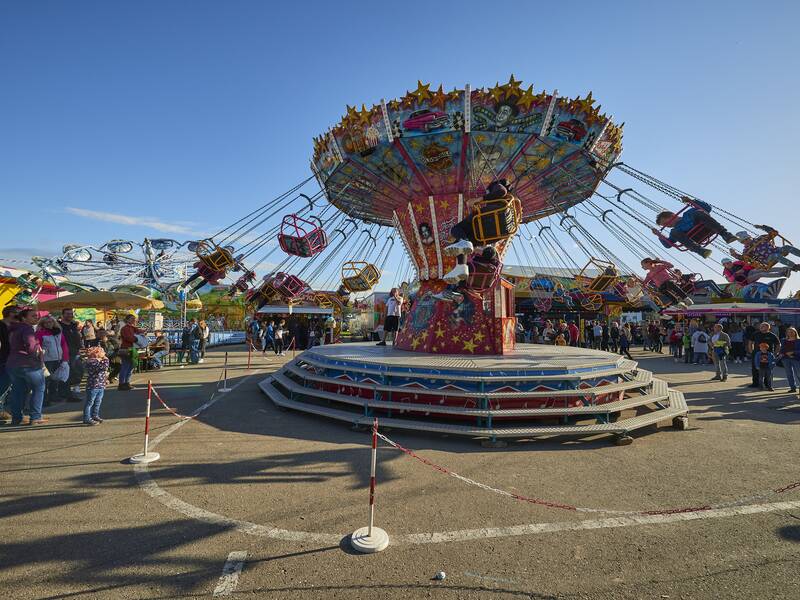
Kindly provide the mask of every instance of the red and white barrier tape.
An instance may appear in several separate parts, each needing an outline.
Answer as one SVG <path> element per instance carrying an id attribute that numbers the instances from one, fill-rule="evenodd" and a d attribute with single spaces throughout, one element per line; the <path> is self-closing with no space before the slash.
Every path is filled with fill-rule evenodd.
<path id="1" fill-rule="evenodd" d="M 715 509 L 732 507 L 751 503 L 756 500 L 761 500 L 773 495 L 780 494 L 800 488 L 800 481 L 782 487 L 732 501 L 693 507 L 686 507 L 645 511 L 628 511 L 592 508 L 579 507 L 553 501 L 530 497 L 500 489 L 473 480 L 435 463 L 419 455 L 378 432 L 377 436 L 391 446 L 420 462 L 444 474 L 448 475 L 465 483 L 485 490 L 500 495 L 519 501 L 551 508 L 586 513 L 599 513 L 621 515 L 638 515 L 643 516 L 664 515 L 699 512 Z"/>
<path id="2" fill-rule="evenodd" d="M 151 390 L 157 399 L 166 410 L 178 418 L 182 420 L 194 419 L 198 417 L 200 413 L 199 412 L 193 415 L 183 415 L 179 413 L 175 410 L 166 404 L 164 400 L 159 395 L 156 388 L 151 383 Z M 222 374 L 221 372 L 217 382 L 217 387 L 222 378 Z M 213 392 L 212 397 L 213 399 Z"/>

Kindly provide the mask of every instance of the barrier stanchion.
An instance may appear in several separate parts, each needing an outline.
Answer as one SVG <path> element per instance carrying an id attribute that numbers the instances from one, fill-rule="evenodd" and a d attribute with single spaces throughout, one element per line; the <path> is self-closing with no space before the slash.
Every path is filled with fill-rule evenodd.
<path id="1" fill-rule="evenodd" d="M 224 364 L 223 373 L 223 387 L 218 389 L 218 391 L 223 393 L 230 392 L 231 388 L 228 387 L 227 380 L 227 374 L 228 354 L 229 353 L 225 352 Z"/>
<path id="2" fill-rule="evenodd" d="M 143 452 L 129 458 L 130 462 L 139 464 L 150 463 L 160 459 L 160 454 L 156 452 L 148 452 L 149 439 L 150 419 L 152 392 L 152 384 L 150 380 L 148 380 L 148 389 L 146 405 L 145 426 L 145 432 Z"/>
<path id="3" fill-rule="evenodd" d="M 382 529 L 374 526 L 374 507 L 376 483 L 377 444 L 378 434 L 378 419 L 374 417 L 372 431 L 372 438 L 370 482 L 369 505 L 370 509 L 368 526 L 360 528 L 351 534 L 351 545 L 354 550 L 363 553 L 375 553 L 384 550 L 389 544 L 389 538 L 387 533 Z"/>

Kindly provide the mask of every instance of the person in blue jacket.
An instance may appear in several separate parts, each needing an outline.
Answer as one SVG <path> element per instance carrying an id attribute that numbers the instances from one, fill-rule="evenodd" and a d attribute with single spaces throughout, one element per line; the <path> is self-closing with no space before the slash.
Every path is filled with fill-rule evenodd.
<path id="1" fill-rule="evenodd" d="M 688 250 L 706 258 L 710 256 L 711 250 L 699 244 L 689 236 L 689 232 L 697 226 L 702 225 L 710 232 L 717 234 L 729 244 L 738 239 L 709 214 L 713 208 L 705 202 L 684 196 L 680 199 L 691 207 L 679 215 L 669 211 L 663 211 L 656 216 L 656 223 L 662 227 L 672 227 L 667 238 L 657 229 L 652 229 L 666 248 L 672 247 L 677 243 L 682 245 Z"/>

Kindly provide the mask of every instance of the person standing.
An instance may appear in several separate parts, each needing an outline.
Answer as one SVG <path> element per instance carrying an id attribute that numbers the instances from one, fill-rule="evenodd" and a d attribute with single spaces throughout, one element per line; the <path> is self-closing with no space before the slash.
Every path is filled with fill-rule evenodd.
<path id="1" fill-rule="evenodd" d="M 262 354 L 266 354 L 267 349 L 270 348 L 274 351 L 275 329 L 275 324 L 273 320 L 270 320 L 267 326 L 264 330 L 263 338 L 262 343 Z"/>
<path id="2" fill-rule="evenodd" d="M 180 366 L 179 368 L 184 368 L 184 356 L 187 356 L 187 363 L 191 348 L 191 329 L 188 323 L 186 323 L 181 333 L 181 346 L 177 353 L 177 361 Z"/>
<path id="3" fill-rule="evenodd" d="M 393 346 L 398 329 L 404 300 L 400 293 L 399 289 L 395 287 L 391 289 L 386 302 L 386 315 L 384 324 L 384 328 L 381 341 L 376 345 L 385 346 L 390 333 Z"/>
<path id="4" fill-rule="evenodd" d="M 69 351 L 70 361 L 69 366 L 70 372 L 67 384 L 63 389 L 65 393 L 65 399 L 69 402 L 82 402 L 83 400 L 80 395 L 80 385 L 83 375 L 83 367 L 80 356 L 81 349 L 83 348 L 83 342 L 78 325 L 74 318 L 74 311 L 70 308 L 62 310 L 61 318 L 58 322 L 63 335 L 66 339 Z"/>
<path id="5" fill-rule="evenodd" d="M 98 425 L 104 421 L 100 416 L 100 410 L 108 377 L 109 361 L 102 348 L 98 346 L 94 346 L 87 350 L 87 357 L 86 366 L 87 372 L 86 395 L 86 401 L 83 412 L 83 423 L 87 425 Z"/>
<path id="6" fill-rule="evenodd" d="M 30 425 L 39 425 L 48 421 L 42 414 L 45 389 L 45 381 L 41 347 L 37 341 L 33 325 L 37 322 L 37 312 L 31 308 L 24 308 L 17 314 L 17 320 L 9 325 L 9 356 L 6 364 L 11 380 L 11 425 L 18 425 L 22 423 L 23 409 L 26 400 L 30 394 Z"/>
<path id="7" fill-rule="evenodd" d="M 274 329 L 273 334 L 273 347 L 275 355 L 284 356 L 285 354 L 283 345 L 285 333 L 285 321 L 282 319 Z"/>
<path id="8" fill-rule="evenodd" d="M 630 323 L 625 323 L 623 327 L 620 329 L 619 348 L 619 354 L 627 356 L 628 359 L 634 360 L 629 351 L 632 340 L 633 335 L 632 334 Z"/>
<path id="9" fill-rule="evenodd" d="M 731 355 L 735 364 L 743 363 L 746 357 L 744 338 L 744 332 L 740 325 L 733 325 L 730 331 L 731 343 L 732 344 Z"/>
<path id="10" fill-rule="evenodd" d="M 753 345 L 753 352 L 751 358 L 752 382 L 750 387 L 762 389 L 766 388 L 770 391 L 773 391 L 771 381 L 768 382 L 765 377 L 766 373 L 762 371 L 756 359 L 756 355 L 765 350 L 769 353 L 775 354 L 780 346 L 780 341 L 776 335 L 772 332 L 770 324 L 766 322 L 761 322 L 757 330 L 752 336 L 751 341 Z M 766 344 L 766 347 L 761 346 Z"/>
<path id="11" fill-rule="evenodd" d="M 569 334 L 570 346 L 574 347 L 578 347 L 579 343 L 580 331 L 578 327 L 574 321 L 570 321 L 568 327 Z"/>
<path id="12" fill-rule="evenodd" d="M 133 370 L 133 354 L 136 342 L 136 335 L 144 333 L 144 330 L 136 327 L 136 315 L 129 314 L 125 317 L 123 326 L 120 333 L 121 342 L 119 351 L 121 362 L 118 389 L 120 391 L 129 391 L 135 389 L 130 383 Z"/>
<path id="13" fill-rule="evenodd" d="M 619 348 L 620 328 L 618 322 L 613 322 L 610 329 L 609 333 L 610 345 L 610 352 L 617 353 Z"/>
<path id="14" fill-rule="evenodd" d="M 49 315 L 39 320 L 36 333 L 37 340 L 42 348 L 44 364 L 50 374 L 46 379 L 46 388 L 44 405 L 52 405 L 58 398 L 66 395 L 63 390 L 67 386 L 66 381 L 57 380 L 54 375 L 63 362 L 68 368 L 70 357 L 68 345 L 56 320 Z"/>
<path id="15" fill-rule="evenodd" d="M 81 334 L 85 349 L 96 345 L 96 330 L 93 323 L 91 319 L 87 319 L 81 329 Z"/>
<path id="16" fill-rule="evenodd" d="M 603 327 L 599 321 L 595 321 L 593 327 L 593 348 L 597 350 L 601 349 L 602 345 L 603 331 Z"/>
<path id="17" fill-rule="evenodd" d="M 694 364 L 700 364 L 698 365 L 706 364 L 708 351 L 708 335 L 703 329 L 699 329 L 692 335 L 692 343 L 694 358 Z"/>
<path id="18" fill-rule="evenodd" d="M 205 320 L 200 320 L 198 324 L 199 336 L 199 363 L 203 363 L 205 355 L 207 345 L 210 338 L 210 329 L 207 324 Z"/>
<path id="19" fill-rule="evenodd" d="M 800 341 L 797 330 L 793 327 L 788 327 L 786 331 L 786 336 L 781 342 L 780 354 L 790 388 L 790 393 L 796 393 L 800 387 Z"/>
<path id="20" fill-rule="evenodd" d="M 601 350 L 605 351 L 609 351 L 609 344 L 610 336 L 608 323 L 604 322 L 601 327 L 602 327 L 601 332 Z"/>
<path id="21" fill-rule="evenodd" d="M 16 317 L 20 309 L 16 306 L 5 306 L 2 311 L 2 319 L 0 319 L 0 398 L 6 396 L 9 389 L 11 380 L 6 365 L 9 354 L 9 327 L 11 323 L 16 321 Z M 11 415 L 4 409 L 0 411 L 0 420 L 11 420 Z"/>
<path id="22" fill-rule="evenodd" d="M 726 381 L 728 377 L 728 372 L 727 357 L 731 347 L 731 341 L 730 337 L 724 330 L 722 324 L 716 323 L 713 327 L 713 333 L 711 337 L 712 359 L 716 367 L 716 374 L 711 380 L 717 380 Z"/>

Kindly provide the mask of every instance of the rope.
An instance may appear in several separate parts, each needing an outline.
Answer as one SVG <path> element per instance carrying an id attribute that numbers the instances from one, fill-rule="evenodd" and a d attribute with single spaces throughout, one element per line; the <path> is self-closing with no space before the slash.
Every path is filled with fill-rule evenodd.
<path id="1" fill-rule="evenodd" d="M 800 482 L 795 482 L 788 485 L 731 501 L 714 504 L 642 511 L 628 511 L 580 507 L 560 502 L 527 496 L 511 492 L 475 481 L 427 459 L 378 432 L 377 436 L 389 445 L 420 462 L 443 474 L 447 475 L 464 483 L 514 500 L 555 509 L 587 513 L 598 513 L 635 516 L 652 516 L 702 512 L 716 509 L 733 507 L 750 503 L 756 500 L 761 500 L 773 495 L 782 494 L 800 488 Z"/>

